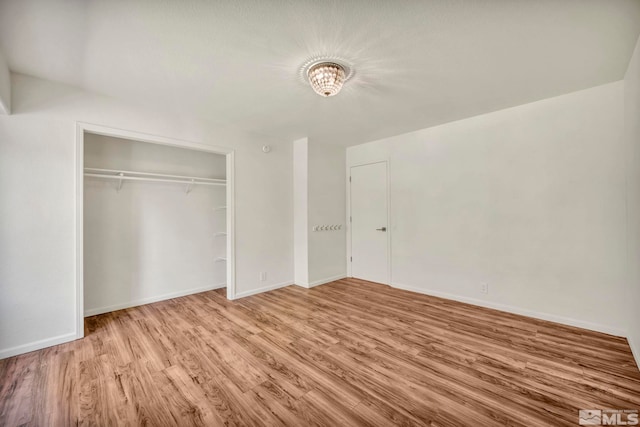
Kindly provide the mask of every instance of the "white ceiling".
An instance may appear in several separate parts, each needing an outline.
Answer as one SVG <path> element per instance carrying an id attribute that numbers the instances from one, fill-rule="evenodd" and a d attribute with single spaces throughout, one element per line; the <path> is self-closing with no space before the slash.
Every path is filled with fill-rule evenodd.
<path id="1" fill-rule="evenodd" d="M 303 137 L 350 145 L 492 111 L 618 80 L 623 76 L 640 31 L 640 0 L 269 0 L 0 0 L 0 45 L 13 71 L 69 84 L 140 104 L 197 116 L 214 123 L 291 140 Z M 351 62 L 357 72 L 337 97 L 321 98 L 299 80 L 298 69 L 308 58 L 322 54 L 337 55 Z"/>

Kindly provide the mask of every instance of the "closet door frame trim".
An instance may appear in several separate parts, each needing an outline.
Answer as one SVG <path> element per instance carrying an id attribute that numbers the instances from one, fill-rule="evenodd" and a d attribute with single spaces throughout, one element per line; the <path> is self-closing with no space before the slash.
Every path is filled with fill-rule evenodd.
<path id="1" fill-rule="evenodd" d="M 76 207 L 74 220 L 75 224 L 75 244 L 76 276 L 75 280 L 76 296 L 76 338 L 84 338 L 84 252 L 83 210 L 84 206 L 84 135 L 88 133 L 163 145 L 208 152 L 226 156 L 226 197 L 227 253 L 226 258 L 227 298 L 231 300 L 235 299 L 235 226 L 234 167 L 234 150 L 229 148 L 204 144 L 137 132 L 81 122 L 76 122 L 75 179 L 76 195 L 75 199 Z"/>

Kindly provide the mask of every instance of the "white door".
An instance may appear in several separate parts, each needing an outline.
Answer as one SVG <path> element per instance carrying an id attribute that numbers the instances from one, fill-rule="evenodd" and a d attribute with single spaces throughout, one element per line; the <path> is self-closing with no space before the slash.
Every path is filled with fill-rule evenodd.
<path id="1" fill-rule="evenodd" d="M 357 278 L 387 284 L 389 280 L 388 263 L 388 241 L 387 182 L 387 162 L 380 162 L 367 165 L 352 167 L 350 171 L 350 205 L 351 227 L 351 276 Z"/>

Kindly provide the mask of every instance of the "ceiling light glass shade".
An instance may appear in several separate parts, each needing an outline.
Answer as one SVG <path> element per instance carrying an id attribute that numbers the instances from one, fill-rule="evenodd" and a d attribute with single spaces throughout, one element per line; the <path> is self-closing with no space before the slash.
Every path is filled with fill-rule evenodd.
<path id="1" fill-rule="evenodd" d="M 339 93 L 346 79 L 345 69 L 341 65 L 330 62 L 321 62 L 309 68 L 308 73 L 309 81 L 315 92 L 322 96 L 327 97 L 335 95 Z"/>

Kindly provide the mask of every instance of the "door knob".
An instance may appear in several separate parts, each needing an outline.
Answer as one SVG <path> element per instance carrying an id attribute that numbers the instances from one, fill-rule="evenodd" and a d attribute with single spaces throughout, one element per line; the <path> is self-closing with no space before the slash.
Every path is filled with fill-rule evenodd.
<path id="1" fill-rule="evenodd" d="M 384 227 L 376 229 L 377 231 L 381 231 L 386 232 L 386 227 Z"/>

